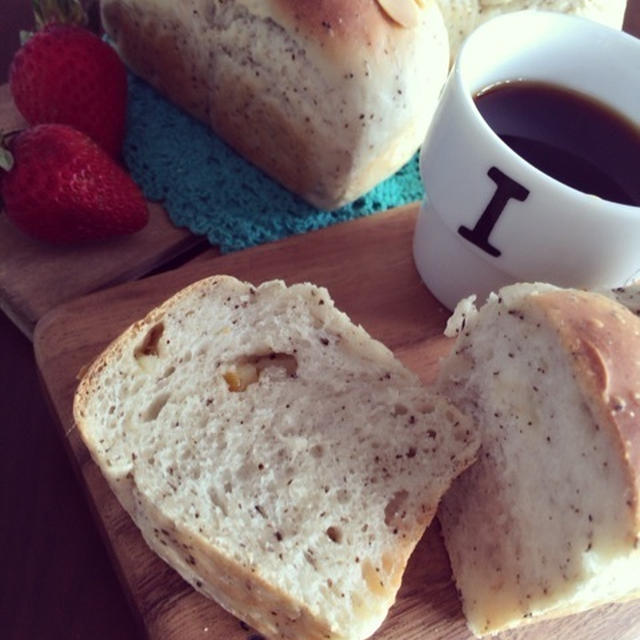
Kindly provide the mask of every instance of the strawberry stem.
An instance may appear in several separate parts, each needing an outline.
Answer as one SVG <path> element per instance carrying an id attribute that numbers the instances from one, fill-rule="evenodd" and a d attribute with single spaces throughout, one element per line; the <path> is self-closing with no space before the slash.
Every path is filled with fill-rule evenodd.
<path id="1" fill-rule="evenodd" d="M 21 46 L 25 44 L 34 34 L 34 32 L 32 31 L 24 30 L 20 30 L 19 33 L 19 38 L 20 44 Z"/>
<path id="2" fill-rule="evenodd" d="M 14 160 L 13 156 L 9 150 L 3 146 L 0 146 L 0 171 L 3 170 L 7 172 L 11 171 L 14 164 Z"/>
<path id="3" fill-rule="evenodd" d="M 10 139 L 23 131 L 23 129 L 18 129 L 7 132 L 0 132 L 0 171 L 5 170 L 3 171 L 10 172 L 15 163 L 13 155 L 9 150 L 9 143 Z"/>
<path id="4" fill-rule="evenodd" d="M 87 16 L 80 0 L 33 0 L 36 27 L 38 30 L 51 23 L 64 24 L 69 24 L 81 26 L 86 26 L 87 22 Z"/>

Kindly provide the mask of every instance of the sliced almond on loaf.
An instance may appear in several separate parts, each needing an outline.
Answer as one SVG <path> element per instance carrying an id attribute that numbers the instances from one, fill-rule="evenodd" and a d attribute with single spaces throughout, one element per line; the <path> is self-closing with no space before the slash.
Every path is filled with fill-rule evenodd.
<path id="1" fill-rule="evenodd" d="M 442 493 L 474 457 L 479 442 L 466 417 L 441 397 L 429 391 L 383 346 L 334 307 L 327 290 L 307 284 L 288 287 L 276 280 L 256 287 L 222 275 L 201 281 L 182 291 L 125 332 L 96 360 L 79 385 L 74 407 L 76 423 L 97 464 L 151 547 L 192 585 L 268 637 L 294 639 L 362 639 L 374 633 L 394 601 L 407 560 L 434 515 Z"/>

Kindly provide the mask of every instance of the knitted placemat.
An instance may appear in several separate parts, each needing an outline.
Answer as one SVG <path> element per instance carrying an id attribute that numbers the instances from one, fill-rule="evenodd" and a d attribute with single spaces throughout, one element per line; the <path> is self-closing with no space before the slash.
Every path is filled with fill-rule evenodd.
<path id="1" fill-rule="evenodd" d="M 418 200 L 423 197 L 417 155 L 397 173 L 354 202 L 335 211 L 318 210 L 283 188 L 233 151 L 205 126 L 176 107 L 138 77 L 130 76 L 127 133 L 124 146 L 124 161 L 148 200 L 161 202 L 174 224 L 206 237 L 224 253 L 325 227 L 335 223 L 360 217 Z"/>

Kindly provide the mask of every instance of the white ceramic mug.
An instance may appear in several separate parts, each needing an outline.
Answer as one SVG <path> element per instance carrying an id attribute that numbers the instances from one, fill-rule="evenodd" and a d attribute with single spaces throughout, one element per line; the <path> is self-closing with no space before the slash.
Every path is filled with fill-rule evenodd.
<path id="1" fill-rule="evenodd" d="M 575 190 L 538 170 L 514 152 L 489 126 L 474 103 L 474 94 L 491 85 L 510 80 L 541 81 L 579 91 L 611 107 L 640 127 L 640 39 L 582 18 L 549 12 L 524 11 L 503 15 L 480 26 L 465 42 L 445 87 L 442 97 L 421 151 L 421 174 L 427 196 L 421 208 L 414 236 L 414 260 L 424 282 L 443 305 L 452 309 L 460 299 L 474 293 L 481 301 L 491 292 L 510 282 L 539 281 L 582 288 L 598 288 L 622 286 L 640 275 L 640 207 L 618 204 Z M 638 177 L 640 181 L 640 157 L 638 161 Z"/>

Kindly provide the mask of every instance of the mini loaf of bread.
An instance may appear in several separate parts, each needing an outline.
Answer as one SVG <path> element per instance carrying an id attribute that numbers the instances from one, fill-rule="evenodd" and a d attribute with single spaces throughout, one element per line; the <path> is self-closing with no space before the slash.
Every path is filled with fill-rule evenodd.
<path id="1" fill-rule="evenodd" d="M 471 463 L 480 442 L 468 419 L 444 399 L 429 391 L 382 345 L 335 308 L 326 290 L 307 284 L 290 286 L 276 280 L 256 287 L 222 275 L 201 281 L 181 292 L 127 330 L 93 364 L 79 385 L 73 408 L 77 427 L 109 484 L 140 529 L 148 544 L 192 585 L 268 637 L 294 640 L 363 639 L 380 626 L 395 598 L 409 556 L 436 512 L 437 504 L 455 476 Z"/>
<path id="2" fill-rule="evenodd" d="M 184 0 L 102 0 L 103 26 L 130 68 L 187 111 L 212 127 L 231 147 L 286 187 L 319 208 L 334 209 L 355 199 L 404 165 L 422 144 L 448 70 L 449 53 L 446 30 L 436 0 Z"/>
<path id="3" fill-rule="evenodd" d="M 535 10 L 554 11 L 581 16 L 615 28 L 621 28 L 623 23 L 627 0 L 438 0 L 448 31 L 451 56 L 453 62 L 463 41 L 477 26 L 490 19 L 504 13 L 522 10 Z"/>
<path id="4" fill-rule="evenodd" d="M 438 515 L 469 628 L 479 637 L 532 621 L 577 612 L 605 603 L 640 596 L 640 358 L 640 320 L 625 307 L 600 294 L 558 289 L 547 285 L 513 285 L 493 295 L 478 312 L 468 299 L 459 305 L 447 330 L 459 333 L 452 353 L 443 363 L 438 382 L 440 390 L 478 423 L 483 437 L 478 461 L 455 482 L 443 501 Z"/>

